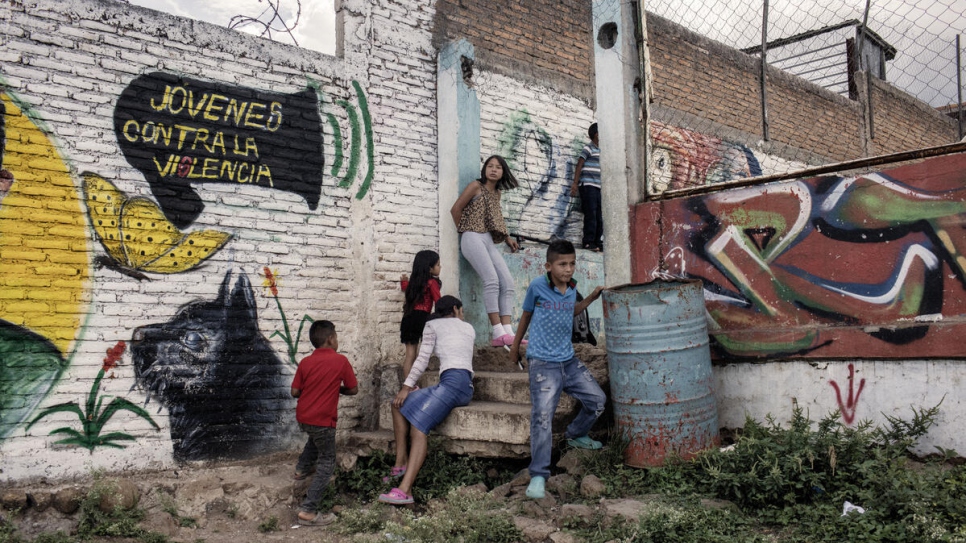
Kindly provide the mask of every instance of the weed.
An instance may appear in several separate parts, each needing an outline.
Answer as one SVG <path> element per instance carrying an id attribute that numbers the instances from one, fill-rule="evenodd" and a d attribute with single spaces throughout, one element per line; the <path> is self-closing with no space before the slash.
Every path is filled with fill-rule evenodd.
<path id="1" fill-rule="evenodd" d="M 338 524 L 336 530 L 344 534 L 369 533 L 373 533 L 381 531 L 385 525 L 385 521 L 382 514 L 379 509 L 370 509 L 350 509 L 346 510 L 340 515 Z"/>
<path id="2" fill-rule="evenodd" d="M 40 534 L 34 539 L 34 543 L 75 543 L 77 540 L 71 537 L 66 533 L 61 531 L 50 533 L 44 533 Z"/>
<path id="3" fill-rule="evenodd" d="M 516 527 L 509 512 L 499 509 L 499 505 L 491 496 L 480 493 L 463 493 L 454 490 L 447 493 L 445 501 L 434 501 L 425 515 L 416 518 L 409 512 L 403 513 L 403 522 L 387 522 L 384 527 L 387 537 L 393 537 L 413 543 L 427 543 L 459 541 L 466 543 L 511 543 L 523 540 L 524 536 Z"/>
<path id="4" fill-rule="evenodd" d="M 106 513 L 100 510 L 99 505 L 103 495 L 117 492 L 117 485 L 115 481 L 104 478 L 102 471 L 93 471 L 94 483 L 80 505 L 80 521 L 78 527 L 78 537 L 83 540 L 89 539 L 95 536 L 110 537 L 133 538 L 144 543 L 166 543 L 170 540 L 162 534 L 146 530 L 140 527 L 139 523 L 145 516 L 144 511 L 138 508 L 126 509 L 118 507 L 111 511 Z"/>
<path id="5" fill-rule="evenodd" d="M 913 466 L 910 450 L 934 423 L 939 406 L 927 409 L 914 409 L 909 420 L 886 416 L 887 423 L 877 428 L 866 420 L 850 427 L 842 425 L 836 412 L 813 424 L 797 407 L 788 426 L 783 428 L 769 415 L 763 423 L 748 419 L 730 451 L 710 450 L 691 462 L 670 462 L 661 467 L 643 470 L 627 468 L 620 457 L 621 446 L 613 446 L 587 458 L 584 466 L 604 480 L 608 497 L 661 493 L 679 501 L 642 516 L 640 523 L 598 523 L 578 532 L 588 541 L 629 540 L 661 542 L 684 541 L 760 541 L 759 534 L 775 533 L 783 543 L 852 541 L 910 543 L 966 540 L 966 467 L 934 462 Z M 734 502 L 740 511 L 704 510 L 691 504 L 696 496 L 709 496 Z M 867 513 L 841 516 L 845 500 L 864 507 Z M 954 453 L 941 450 L 945 458 Z"/>
<path id="6" fill-rule="evenodd" d="M 263 533 L 267 533 L 277 531 L 279 530 L 279 521 L 278 517 L 273 515 L 266 520 L 259 524 L 258 530 Z"/>
<path id="7" fill-rule="evenodd" d="M 19 535 L 13 524 L 0 517 L 0 543 L 24 543 L 24 540 Z"/>
<path id="8" fill-rule="evenodd" d="M 235 519 L 238 515 L 239 511 L 239 507 L 236 503 L 232 503 L 227 506 L 226 515 L 231 519 Z"/>

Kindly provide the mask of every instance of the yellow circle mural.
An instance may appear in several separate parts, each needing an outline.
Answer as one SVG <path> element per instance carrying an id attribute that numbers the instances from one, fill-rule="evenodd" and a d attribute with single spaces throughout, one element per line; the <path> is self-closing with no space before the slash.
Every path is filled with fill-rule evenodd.
<path id="1" fill-rule="evenodd" d="M 5 194 L 0 190 L 0 301 L 0 319 L 33 332 L 50 341 L 66 359 L 84 319 L 90 270 L 86 220 L 79 195 L 64 161 L 51 140 L 10 95 L 0 93 L 5 113 L 3 117 L 4 143 L 2 167 L 13 174 L 14 181 Z"/>

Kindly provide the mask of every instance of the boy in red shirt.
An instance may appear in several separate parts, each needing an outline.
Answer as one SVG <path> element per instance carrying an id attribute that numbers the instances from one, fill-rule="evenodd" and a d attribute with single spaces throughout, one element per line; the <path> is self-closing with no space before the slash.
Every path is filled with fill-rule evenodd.
<path id="1" fill-rule="evenodd" d="M 300 362 L 291 386 L 291 395 L 297 399 L 296 417 L 301 429 L 308 434 L 308 439 L 296 465 L 295 479 L 300 480 L 316 473 L 298 513 L 299 525 L 316 526 L 329 524 L 337 520 L 333 513 L 323 514 L 319 509 L 319 502 L 334 472 L 336 458 L 335 435 L 339 394 L 354 395 L 358 392 L 357 380 L 348 359 L 337 352 L 338 339 L 334 324 L 326 319 L 313 322 L 309 333 L 310 339 L 315 351 Z"/>

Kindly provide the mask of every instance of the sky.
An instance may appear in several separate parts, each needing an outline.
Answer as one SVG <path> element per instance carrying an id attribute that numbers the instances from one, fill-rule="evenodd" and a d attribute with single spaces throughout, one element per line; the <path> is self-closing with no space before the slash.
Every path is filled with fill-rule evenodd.
<path id="1" fill-rule="evenodd" d="M 966 34 L 966 0 L 870 0 L 869 28 L 898 49 L 897 57 L 887 64 L 887 81 L 934 106 L 957 103 L 955 35 Z M 293 38 L 299 46 L 329 54 L 335 53 L 335 14 L 333 0 L 127 0 L 131 3 L 172 14 L 228 26 L 233 16 L 239 15 L 266 20 L 270 2 L 277 5 L 285 20 L 292 21 L 299 6 L 302 11 L 290 37 L 286 32 L 273 32 L 272 39 L 291 44 Z M 678 23 L 712 39 L 740 49 L 761 44 L 761 22 L 764 0 L 646 0 L 647 10 Z M 832 25 L 851 19 L 862 20 L 866 0 L 769 0 L 768 40 L 773 40 Z M 259 35 L 264 27 L 252 24 L 237 29 Z"/>
<path id="2" fill-rule="evenodd" d="M 298 46 L 334 55 L 335 49 L 335 13 L 333 0 L 129 0 L 129 3 L 179 16 L 201 20 L 222 26 L 228 26 L 234 16 L 240 15 L 268 22 L 270 15 L 270 4 L 277 6 L 285 21 L 290 23 L 294 21 L 296 14 L 301 7 L 297 24 L 292 28 L 291 36 L 283 31 L 272 31 L 272 39 L 285 43 L 293 44 L 293 38 Z M 247 24 L 236 29 L 258 35 L 264 30 L 264 26 L 257 24 Z M 277 21 L 274 27 L 281 28 Z"/>

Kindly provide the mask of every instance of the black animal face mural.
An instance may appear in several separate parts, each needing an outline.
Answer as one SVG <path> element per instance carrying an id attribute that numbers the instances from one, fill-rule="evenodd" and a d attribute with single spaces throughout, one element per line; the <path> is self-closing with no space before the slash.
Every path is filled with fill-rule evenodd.
<path id="1" fill-rule="evenodd" d="M 137 328 L 134 333 L 132 350 L 137 383 L 169 410 L 175 459 L 180 461 L 246 457 L 275 450 L 285 443 L 279 436 L 290 424 L 283 423 L 294 411 L 294 400 L 290 398 L 288 378 L 284 365 L 259 330 L 252 288 L 246 274 L 241 274 L 229 294 L 231 275 L 231 270 L 225 276 L 215 301 L 198 301 L 187 304 L 168 322 Z"/>

